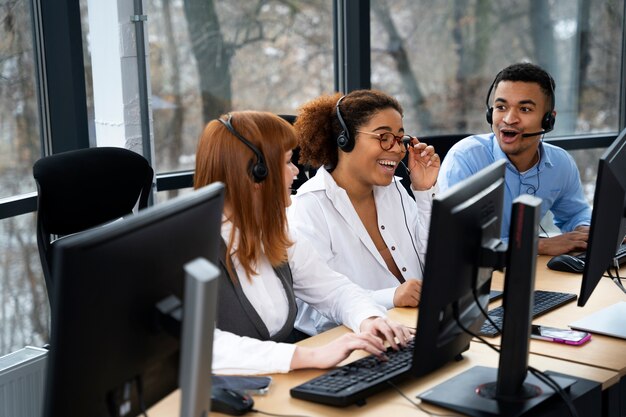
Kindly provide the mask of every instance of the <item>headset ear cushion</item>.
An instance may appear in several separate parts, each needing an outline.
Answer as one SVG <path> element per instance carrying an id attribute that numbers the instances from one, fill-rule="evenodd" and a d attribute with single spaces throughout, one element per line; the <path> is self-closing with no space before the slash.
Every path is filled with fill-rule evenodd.
<path id="1" fill-rule="evenodd" d="M 547 132 L 551 131 L 554 129 L 555 119 L 554 114 L 553 116 L 552 112 L 547 112 L 544 116 L 542 120 L 542 129 Z"/>
<path id="2" fill-rule="evenodd" d="M 486 111 L 486 119 L 488 124 L 491 125 L 493 124 L 493 107 L 489 107 Z"/>
<path id="3" fill-rule="evenodd" d="M 348 144 L 348 139 L 345 134 L 346 133 L 342 131 L 337 138 L 337 144 L 340 149 L 344 150 L 347 148 Z"/>
<path id="4" fill-rule="evenodd" d="M 268 173 L 266 165 L 262 162 L 257 162 L 252 165 L 251 170 L 252 175 L 256 183 L 262 182 L 267 176 L 267 172 Z"/>

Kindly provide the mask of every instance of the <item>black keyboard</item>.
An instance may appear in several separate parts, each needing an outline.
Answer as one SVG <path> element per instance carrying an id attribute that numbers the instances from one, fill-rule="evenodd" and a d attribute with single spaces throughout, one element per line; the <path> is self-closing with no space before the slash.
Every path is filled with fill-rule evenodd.
<path id="1" fill-rule="evenodd" d="M 291 389 L 289 393 L 292 397 L 314 402 L 335 406 L 347 406 L 355 403 L 360 404 L 369 396 L 388 388 L 387 381 L 394 382 L 406 376 L 411 368 L 415 340 L 411 340 L 407 346 L 396 351 L 388 347 L 386 354 L 389 361 L 382 361 L 371 355 L 335 369 Z"/>
<path id="2" fill-rule="evenodd" d="M 559 307 L 576 299 L 577 294 L 548 291 L 536 290 L 534 293 L 534 298 L 533 309 L 531 313 L 532 319 Z M 502 306 L 500 306 L 488 311 L 489 317 L 497 324 L 499 328 L 502 328 L 504 310 Z M 483 336 L 496 337 L 500 332 L 487 319 L 480 329 L 479 334 Z"/>
<path id="3" fill-rule="evenodd" d="M 626 263 L 626 243 L 622 243 L 616 252 L 615 256 L 613 257 L 618 260 L 619 265 Z M 584 262 L 586 259 L 586 252 L 582 252 L 582 253 L 574 256 Z"/>

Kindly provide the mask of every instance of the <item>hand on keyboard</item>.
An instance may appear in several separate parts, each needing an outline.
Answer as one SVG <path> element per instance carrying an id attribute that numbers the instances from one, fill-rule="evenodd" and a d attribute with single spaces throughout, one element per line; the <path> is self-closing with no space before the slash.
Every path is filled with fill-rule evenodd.
<path id="1" fill-rule="evenodd" d="M 576 251 L 583 251 L 587 249 L 588 230 L 576 230 L 571 232 L 565 233 L 552 237 L 539 239 L 538 246 L 538 255 L 548 255 L 553 256 Z"/>
<path id="2" fill-rule="evenodd" d="M 312 368 L 330 368 L 347 358 L 354 350 L 361 349 L 383 360 L 386 360 L 384 341 L 388 342 L 393 350 L 399 350 L 400 346 L 405 347 L 411 338 L 414 330 L 384 317 L 371 317 L 362 322 L 360 328 L 361 334 L 347 334 L 321 347 L 313 348 L 297 346 L 291 362 L 291 369 Z"/>
<path id="3" fill-rule="evenodd" d="M 387 341 L 394 350 L 400 349 L 396 340 L 397 340 L 402 347 L 406 347 L 408 342 L 415 333 L 415 330 L 407 327 L 392 320 L 382 317 L 372 317 L 363 321 L 360 326 L 360 331 L 364 333 L 368 332 L 380 337 L 385 341 Z"/>
<path id="4" fill-rule="evenodd" d="M 292 359 L 291 365 L 291 369 L 314 368 L 319 368 L 323 369 L 332 367 L 347 358 L 354 350 L 361 349 L 378 357 L 385 361 L 385 352 L 386 348 L 380 338 L 368 332 L 358 334 L 350 333 L 342 336 L 323 346 L 313 348 L 301 346 L 297 346 Z"/>

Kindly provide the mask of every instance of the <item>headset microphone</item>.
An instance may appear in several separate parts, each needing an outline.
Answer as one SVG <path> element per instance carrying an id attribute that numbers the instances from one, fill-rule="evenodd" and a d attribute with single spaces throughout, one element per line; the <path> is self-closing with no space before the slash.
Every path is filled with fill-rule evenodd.
<path id="1" fill-rule="evenodd" d="M 520 136 L 524 137 L 530 137 L 539 135 L 543 135 L 553 130 L 554 129 L 548 129 L 537 132 L 529 133 L 525 133 Z"/>

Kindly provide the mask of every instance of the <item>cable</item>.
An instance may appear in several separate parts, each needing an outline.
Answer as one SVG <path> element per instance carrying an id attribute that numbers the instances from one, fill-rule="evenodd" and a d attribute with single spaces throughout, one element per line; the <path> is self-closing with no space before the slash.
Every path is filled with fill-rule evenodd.
<path id="1" fill-rule="evenodd" d="M 431 416 L 449 417 L 453 417 L 457 415 L 455 414 L 443 414 L 431 412 L 422 407 L 421 404 L 414 401 L 410 398 L 402 391 L 392 382 L 391 381 L 387 381 L 388 385 L 389 385 L 393 388 L 404 398 L 410 403 L 423 412 Z"/>
<path id="2" fill-rule="evenodd" d="M 529 194 L 535 196 L 537 192 L 540 187 L 540 169 L 541 153 L 538 146 L 537 151 L 538 159 L 536 164 L 537 168 L 537 185 L 535 188 L 534 184 L 528 183 L 523 182 L 522 175 L 517 169 L 519 185 L 521 186 L 518 188 L 518 195 L 520 195 L 522 186 L 526 187 L 526 194 Z M 525 174 L 529 172 L 529 170 L 524 173 Z"/>
<path id="3" fill-rule="evenodd" d="M 577 413 L 571 399 L 563 389 L 559 385 L 559 384 L 548 375 L 531 366 L 528 366 L 528 371 L 530 372 L 536 377 L 554 390 L 561 398 L 566 405 L 572 417 L 578 417 Z M 476 338 L 489 347 L 499 353 L 501 350 L 492 345 L 484 339 L 470 331 L 461 323 L 458 317 L 458 307 L 455 303 L 453 306 L 453 312 L 454 318 L 458 326 L 465 332 Z M 492 320 L 478 301 L 476 290 L 475 287 L 472 292 L 475 301 L 482 313 L 492 325 L 500 332 L 503 330 Z"/>
<path id="4" fill-rule="evenodd" d="M 626 293 L 626 289 L 623 285 L 621 281 L 622 278 L 619 275 L 619 269 L 615 267 L 615 273 L 616 275 L 614 276 L 610 268 L 607 268 L 607 273 L 614 283 L 625 293 Z"/>
<path id="5" fill-rule="evenodd" d="M 576 410 L 570 397 L 557 382 L 548 375 L 541 371 L 531 366 L 528 366 L 528 371 L 531 373 L 545 384 L 552 388 L 561 398 L 566 405 L 571 416 L 574 417 L 578 417 L 578 414 Z"/>
<path id="6" fill-rule="evenodd" d="M 393 181 L 397 190 L 399 194 L 405 226 L 410 237 L 412 245 L 418 261 L 422 275 L 422 280 L 424 277 L 424 267 L 420 257 L 414 240 L 409 228 L 403 201 L 402 194 L 398 186 L 397 181 Z M 408 169 L 401 160 L 402 165 L 404 165 L 408 172 Z"/>
<path id="7" fill-rule="evenodd" d="M 270 416 L 283 417 L 311 417 L 306 415 L 290 414 L 280 414 L 267 412 L 256 409 L 255 410 L 254 408 L 249 411 Z"/>

